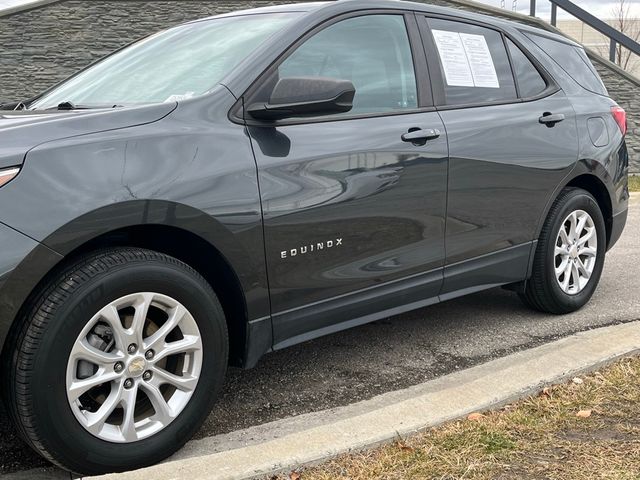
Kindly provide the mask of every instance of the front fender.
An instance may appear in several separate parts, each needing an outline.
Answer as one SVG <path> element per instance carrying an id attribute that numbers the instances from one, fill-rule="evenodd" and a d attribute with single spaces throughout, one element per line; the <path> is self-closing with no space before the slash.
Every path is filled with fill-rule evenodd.
<path id="1" fill-rule="evenodd" d="M 219 220 L 191 206 L 164 200 L 132 200 L 109 205 L 85 214 L 61 227 L 42 241 L 43 245 L 63 256 L 67 256 L 76 249 L 96 238 L 108 233 L 130 227 L 146 225 L 160 225 L 172 227 L 191 233 L 204 240 L 219 252 L 233 269 L 240 283 L 247 302 L 247 313 L 250 320 L 269 316 L 269 307 L 266 277 L 263 264 L 255 261 L 256 257 L 250 253 L 243 242 L 239 242 L 237 234 Z"/>
<path id="2" fill-rule="evenodd" d="M 225 88 L 219 88 L 211 95 L 183 102 L 173 113 L 158 122 L 46 142 L 30 150 L 18 176 L 0 189 L 0 220 L 63 256 L 100 235 L 131 226 L 159 224 L 179 228 L 200 237 L 213 246 L 234 269 L 246 296 L 249 320 L 266 317 L 269 313 L 261 209 L 255 162 L 250 142 L 243 128 L 228 121 L 226 113 L 236 100 Z"/>
<path id="3" fill-rule="evenodd" d="M 255 319 L 268 316 L 269 310 L 267 287 L 263 269 L 252 261 L 252 257 L 229 229 L 218 220 L 192 207 L 172 202 L 157 200 L 134 200 L 109 205 L 85 214 L 61 227 L 46 237 L 40 244 L 8 227 L 0 229 L 0 241 L 5 245 L 13 245 L 7 267 L 10 271 L 0 278 L 0 346 L 4 343 L 7 333 L 23 304 L 30 294 L 49 272 L 67 256 L 87 243 L 103 235 L 129 227 L 148 225 L 160 225 L 174 227 L 193 234 L 204 240 L 219 252 L 233 268 L 241 284 L 247 303 L 248 319 Z M 5 242 L 3 237 L 10 234 L 14 236 Z M 15 236 L 20 236 L 20 241 L 15 240 Z"/>

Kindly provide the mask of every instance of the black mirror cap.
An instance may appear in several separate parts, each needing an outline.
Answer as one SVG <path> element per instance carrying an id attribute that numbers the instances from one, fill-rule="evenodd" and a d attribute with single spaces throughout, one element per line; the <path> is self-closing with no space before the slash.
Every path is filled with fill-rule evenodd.
<path id="1" fill-rule="evenodd" d="M 247 111 L 253 118 L 270 121 L 293 117 L 301 117 L 327 115 L 349 112 L 353 107 L 353 101 L 356 91 L 352 82 L 348 80 L 318 77 L 291 77 L 280 79 L 274 88 L 268 103 L 262 103 L 251 105 Z"/>

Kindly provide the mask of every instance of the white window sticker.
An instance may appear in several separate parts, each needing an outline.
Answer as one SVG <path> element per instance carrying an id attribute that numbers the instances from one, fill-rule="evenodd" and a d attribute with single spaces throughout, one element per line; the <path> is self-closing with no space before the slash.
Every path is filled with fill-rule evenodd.
<path id="1" fill-rule="evenodd" d="M 437 30 L 432 30 L 433 35 L 441 60 L 447 84 L 450 86 L 475 87 L 473 77 L 460 35 L 456 32 Z"/>
<path id="2" fill-rule="evenodd" d="M 499 82 L 492 57 L 485 38 L 483 35 L 459 33 L 468 58 L 474 81 L 475 87 L 494 88 L 500 88 Z"/>
<path id="3" fill-rule="evenodd" d="M 499 88 L 499 82 L 491 54 L 484 36 L 439 30 L 431 30 L 441 59 L 447 85 L 452 86 L 494 88 Z"/>

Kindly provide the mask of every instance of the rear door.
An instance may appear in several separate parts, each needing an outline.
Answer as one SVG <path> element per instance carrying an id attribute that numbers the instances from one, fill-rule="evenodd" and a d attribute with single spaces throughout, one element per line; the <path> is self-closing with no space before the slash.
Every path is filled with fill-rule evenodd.
<path id="1" fill-rule="evenodd" d="M 446 262 L 443 299 L 464 289 L 521 281 L 526 276 L 529 258 L 539 222 L 552 193 L 577 161 L 578 142 L 575 115 L 569 100 L 537 62 L 532 58 L 513 40 L 500 31 L 489 26 L 442 18 L 419 17 L 433 79 L 435 101 L 448 133 L 450 158 L 446 228 Z"/>
<path id="2" fill-rule="evenodd" d="M 267 98 L 278 78 L 314 76 L 351 80 L 357 89 L 352 112 L 326 117 L 284 120 L 265 125 L 246 117 L 257 163 L 264 218 L 266 252 L 276 347 L 371 319 L 367 316 L 436 297 L 442 284 L 447 166 L 447 143 L 444 125 L 432 105 L 423 50 L 414 14 L 379 11 L 336 18 L 303 38 L 269 71 L 244 101 Z M 403 139 L 404 134 L 421 130 L 432 133 L 423 139 Z"/>

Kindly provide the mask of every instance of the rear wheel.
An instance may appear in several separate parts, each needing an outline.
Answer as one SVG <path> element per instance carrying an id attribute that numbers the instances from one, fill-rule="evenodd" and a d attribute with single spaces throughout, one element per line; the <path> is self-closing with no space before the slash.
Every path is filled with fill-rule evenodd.
<path id="1" fill-rule="evenodd" d="M 126 248 L 92 254 L 73 265 L 49 285 L 34 302 L 17 336 L 6 398 L 14 420 L 26 441 L 46 457 L 67 470 L 85 474 L 96 474 L 134 469 L 156 463 L 175 452 L 190 438 L 205 419 L 222 385 L 227 363 L 228 347 L 226 323 L 221 306 L 209 284 L 195 271 L 178 260 L 156 252 Z"/>
<path id="2" fill-rule="evenodd" d="M 566 188 L 561 192 L 552 207 L 542 230 L 535 255 L 532 276 L 527 283 L 524 293 L 520 295 L 525 304 L 535 309 L 549 313 L 562 314 L 572 312 L 581 308 L 589 301 L 599 282 L 604 262 L 606 247 L 606 235 L 604 219 L 601 211 L 594 197 L 584 190 L 576 188 Z"/>

